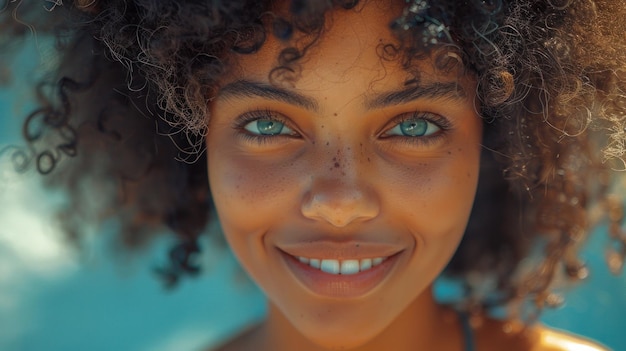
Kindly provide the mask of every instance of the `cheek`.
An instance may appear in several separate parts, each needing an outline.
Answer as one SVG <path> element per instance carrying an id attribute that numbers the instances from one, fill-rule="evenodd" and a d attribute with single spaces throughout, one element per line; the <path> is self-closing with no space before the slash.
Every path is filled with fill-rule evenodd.
<path id="1" fill-rule="evenodd" d="M 389 198 L 387 202 L 393 202 L 392 223 L 401 223 L 412 236 L 411 254 L 407 264 L 410 276 L 421 277 L 393 287 L 398 293 L 411 300 L 439 275 L 455 252 L 463 236 L 474 200 L 479 168 L 479 152 L 467 150 L 471 152 L 453 153 L 439 160 L 407 170 L 402 176 L 403 182 L 397 182 L 391 192 L 396 195 Z M 407 284 L 411 285 L 407 292 Z"/>
<path id="2" fill-rule="evenodd" d="M 267 168 L 252 160 L 241 157 L 229 152 L 224 152 L 223 148 L 208 149 L 208 165 L 209 181 L 213 200 L 225 238 L 239 262 L 257 284 L 262 287 L 266 286 L 268 281 L 272 280 L 271 273 L 258 262 L 269 262 L 268 251 L 266 244 L 266 234 L 282 221 L 286 212 L 293 209 L 293 201 L 288 194 L 293 185 L 288 184 L 293 180 L 294 175 L 286 173 L 285 167 Z"/>
<path id="3" fill-rule="evenodd" d="M 213 198 L 223 228 L 226 234 L 251 234 L 270 229 L 278 220 L 285 211 L 294 211 L 294 190 L 297 186 L 299 176 L 296 171 L 287 164 L 274 164 L 268 166 L 253 158 L 219 150 L 219 152 L 209 151 L 208 164 L 209 180 Z"/>
<path id="4" fill-rule="evenodd" d="M 468 152 L 458 151 L 458 155 L 453 153 L 439 160 L 429 162 L 406 168 L 395 175 L 396 179 L 387 189 L 389 206 L 394 209 L 391 215 L 408 224 L 409 230 L 418 236 L 417 240 L 424 241 L 430 238 L 435 238 L 456 236 L 460 237 L 464 231 L 473 204 L 478 176 L 479 164 L 478 150 Z"/>

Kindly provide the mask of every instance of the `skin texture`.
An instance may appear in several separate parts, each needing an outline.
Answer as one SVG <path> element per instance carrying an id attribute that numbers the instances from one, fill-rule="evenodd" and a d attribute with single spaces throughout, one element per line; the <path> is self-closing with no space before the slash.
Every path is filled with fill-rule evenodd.
<path id="1" fill-rule="evenodd" d="M 382 14 L 377 6 L 367 6 L 360 12 L 336 12 L 331 25 L 301 63 L 302 75 L 288 91 L 296 91 L 319 105 L 317 109 L 308 109 L 273 99 L 226 94 L 214 100 L 207 139 L 209 179 L 220 222 L 230 245 L 244 267 L 270 299 L 271 309 L 268 325 L 270 329 L 290 330 L 291 336 L 281 333 L 281 345 L 290 345 L 303 337 L 328 349 L 348 349 L 367 344 L 391 324 L 401 322 L 400 329 L 417 342 L 421 339 L 405 326 L 426 325 L 425 320 L 438 314 L 429 294 L 423 294 L 451 257 L 461 239 L 473 201 L 478 175 L 482 123 L 474 109 L 474 83 L 468 77 L 457 81 L 457 74 L 437 75 L 430 62 L 420 62 L 421 79 L 426 83 L 457 83 L 464 95 L 435 99 L 423 98 L 382 108 L 369 108 L 375 96 L 404 89 L 404 82 L 413 78 L 395 63 L 381 60 L 376 49 L 380 43 L 394 42 L 386 26 L 397 14 L 394 10 Z M 382 243 L 396 246 L 402 250 L 394 268 L 380 285 L 363 296 L 347 299 L 318 296 L 305 288 L 290 273 L 277 249 L 287 245 L 307 241 L 320 241 L 345 244 Z M 299 135 L 275 137 L 266 143 L 247 140 L 244 131 L 232 128 L 235 118 L 252 110 L 271 111 L 288 120 L 288 126 Z M 259 53 L 239 58 L 239 67 L 224 85 L 243 79 L 268 84 L 269 73 L 275 66 L 281 44 L 270 38 Z M 397 118 L 417 112 L 427 112 L 447 121 L 447 127 L 431 139 L 384 135 L 397 126 Z M 387 337 L 398 338 L 396 331 Z"/>
<path id="2" fill-rule="evenodd" d="M 269 316 L 263 324 L 223 349 L 230 350 L 441 350 L 463 350 L 463 343 L 459 323 L 454 314 L 434 302 L 430 287 L 454 253 L 462 237 L 474 198 L 479 172 L 482 126 L 475 104 L 475 81 L 453 69 L 447 73 L 436 70 L 428 59 L 416 63 L 422 85 L 451 83 L 457 88 L 445 97 L 423 97 L 373 108 L 376 98 L 406 88 L 405 82 L 414 78 L 393 61 L 381 60 L 378 50 L 381 44 L 395 43 L 387 25 L 401 10 L 384 8 L 375 2 L 368 2 L 356 11 L 335 11 L 330 13 L 327 29 L 299 63 L 300 75 L 293 83 L 275 82 L 282 95 L 243 93 L 241 81 L 254 82 L 258 88 L 272 86 L 269 77 L 281 49 L 287 45 L 270 36 L 258 53 L 236 57 L 236 64 L 222 84 L 222 92 L 211 102 L 211 116 L 207 138 L 209 181 L 218 216 L 227 240 L 241 264 L 269 298 Z M 329 296 L 311 291 L 295 277 L 286 264 L 282 250 L 291 245 L 313 242 L 331 246 L 329 258 L 347 246 L 357 255 L 359 248 L 374 243 L 394 247 L 400 252 L 387 276 L 374 288 L 358 296 Z M 478 337 L 479 344 L 487 350 L 497 346 L 512 345 L 526 350 L 540 338 L 535 330 L 494 338 L 503 329 L 497 323 L 492 327 L 486 326 Z M 432 135 L 425 137 L 395 135 L 401 118 L 414 118 L 416 112 L 432 121 Z M 255 139 L 256 125 L 249 115 L 285 123 L 284 135 L 274 135 L 261 140 Z M 279 97 L 295 93 L 301 97 L 300 103 Z"/>

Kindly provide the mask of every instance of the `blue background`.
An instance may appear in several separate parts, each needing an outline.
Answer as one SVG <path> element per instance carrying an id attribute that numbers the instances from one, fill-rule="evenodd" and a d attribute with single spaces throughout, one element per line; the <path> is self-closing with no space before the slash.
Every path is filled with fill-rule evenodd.
<path id="1" fill-rule="evenodd" d="M 199 278 L 186 280 L 174 291 L 165 290 L 151 272 L 151 267 L 164 261 L 171 241 L 167 238 L 159 239 L 143 251 L 130 255 L 118 252 L 107 231 L 89 237 L 83 250 L 77 251 L 65 244 L 53 218 L 54 206 L 63 199 L 57 194 L 43 194 L 39 184 L 39 176 L 33 172 L 17 175 L 11 169 L 6 157 L 0 157 L 0 350 L 10 351 L 61 350 L 171 351 L 200 350 L 234 333 L 244 326 L 262 319 L 265 312 L 264 298 L 239 269 L 230 253 L 224 250 L 212 250 L 215 246 L 206 240 L 202 264 L 206 268 Z M 598 228 L 582 254 L 590 267 L 591 275 L 584 283 L 565 293 L 566 305 L 560 309 L 543 312 L 542 321 L 551 326 L 568 330 L 597 340 L 616 350 L 626 350 L 626 276 L 611 276 L 604 262 L 603 254 L 607 239 L 606 228 Z M 20 144 L 19 134 L 22 119 L 32 108 L 29 90 L 38 75 L 54 64 L 55 57 L 49 42 L 30 40 L 7 68 L 16 79 L 0 90 L 0 145 Z M 439 292 L 447 294 L 445 286 Z"/>

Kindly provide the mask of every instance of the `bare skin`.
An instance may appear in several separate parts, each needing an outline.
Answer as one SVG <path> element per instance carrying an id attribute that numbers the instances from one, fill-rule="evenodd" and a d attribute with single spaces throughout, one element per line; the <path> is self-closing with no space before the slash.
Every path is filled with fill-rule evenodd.
<path id="1" fill-rule="evenodd" d="M 430 287 L 454 253 L 462 237 L 474 199 L 478 177 L 483 123 L 477 112 L 474 78 L 456 69 L 441 73 L 429 59 L 414 63 L 420 78 L 418 87 L 406 86 L 414 78 L 395 61 L 381 59 L 378 50 L 383 44 L 396 42 L 387 26 L 402 10 L 378 1 L 368 1 L 355 11 L 335 11 L 329 15 L 329 26 L 300 63 L 299 76 L 288 84 L 276 85 L 268 79 L 284 44 L 270 36 L 258 53 L 237 57 L 216 98 L 212 101 L 207 146 L 209 180 L 219 219 L 228 242 L 241 264 L 268 297 L 269 313 L 266 321 L 218 350 L 290 350 L 307 351 L 340 350 L 367 351 L 464 350 L 463 331 L 454 312 L 434 302 Z M 329 276 L 297 263 L 300 258 L 360 261 L 365 257 L 386 257 L 387 265 L 380 279 L 365 287 L 340 277 L 328 284 Z M 517 333 L 504 333 L 501 322 L 489 321 L 476 331 L 478 350 L 559 350 L 542 337 L 548 332 L 540 327 Z M 551 340 L 577 340 L 558 333 Z M 312 284 L 307 277 L 314 271 L 315 278 Z"/>
<path id="2" fill-rule="evenodd" d="M 593 341 L 567 332 L 556 330 L 540 324 L 524 328 L 520 325 L 514 325 L 509 321 L 498 320 L 484 317 L 479 326 L 473 328 L 476 350 L 485 351 L 573 351 L 610 351 L 607 348 Z M 418 348 L 411 348 L 399 343 L 377 345 L 377 350 L 393 349 L 398 350 L 423 350 L 464 351 L 464 342 L 460 323 L 457 313 L 445 306 L 438 306 L 438 310 L 445 332 L 432 334 L 433 339 L 446 340 L 446 343 L 438 343 L 436 347 L 423 344 Z M 257 350 L 262 351 L 277 350 L 264 346 L 267 339 L 269 326 L 266 322 L 251 327 L 212 351 L 238 351 Z M 296 338 L 290 348 L 305 351 L 322 351 L 327 350 L 310 344 L 308 340 Z M 393 324 L 388 329 L 394 329 Z M 385 335 L 381 335 L 382 340 Z"/>

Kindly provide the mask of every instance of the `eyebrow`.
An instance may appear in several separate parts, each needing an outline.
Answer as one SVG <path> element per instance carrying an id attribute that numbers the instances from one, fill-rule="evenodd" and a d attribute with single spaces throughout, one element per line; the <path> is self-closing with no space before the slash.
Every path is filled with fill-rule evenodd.
<path id="1" fill-rule="evenodd" d="M 400 90 L 381 94 L 367 101 L 366 107 L 370 109 L 374 109 L 397 105 L 405 104 L 421 98 L 436 99 L 464 100 L 467 96 L 462 86 L 457 82 L 434 82 L 430 83 L 420 84 L 416 85 L 412 84 L 407 88 Z"/>
<path id="2" fill-rule="evenodd" d="M 412 84 L 407 88 L 395 91 L 379 94 L 368 100 L 365 106 L 369 109 L 376 109 L 396 105 L 406 104 L 421 98 L 463 100 L 467 95 L 460 84 L 457 82 L 434 82 L 420 85 L 416 85 Z M 265 83 L 257 82 L 246 80 L 238 80 L 224 86 L 219 90 L 218 97 L 225 98 L 250 97 L 251 98 L 257 97 L 270 100 L 277 100 L 309 110 L 317 112 L 320 109 L 318 103 L 313 99 L 297 92 L 278 87 Z"/>
<path id="3" fill-rule="evenodd" d="M 309 110 L 318 111 L 319 107 L 316 101 L 310 98 L 296 92 L 273 86 L 269 84 L 256 82 L 245 80 L 239 80 L 226 85 L 219 90 L 218 96 L 226 98 L 245 97 L 258 97 L 270 100 L 277 100 Z"/>

